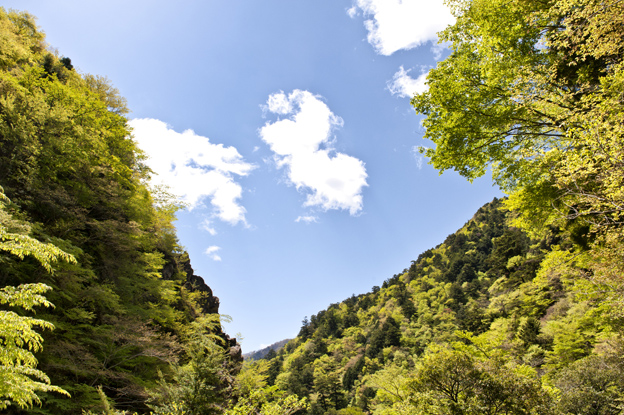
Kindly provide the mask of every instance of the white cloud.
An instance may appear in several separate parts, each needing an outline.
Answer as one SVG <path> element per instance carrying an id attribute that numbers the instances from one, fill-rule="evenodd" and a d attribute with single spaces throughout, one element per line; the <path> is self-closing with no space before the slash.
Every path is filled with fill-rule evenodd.
<path id="1" fill-rule="evenodd" d="M 285 94 L 281 93 L 282 94 L 274 94 L 270 95 L 267 101 L 266 110 L 278 114 L 284 115 L 289 113 L 293 111 L 292 104 Z"/>
<path id="2" fill-rule="evenodd" d="M 449 9 L 442 0 L 354 0 L 354 7 L 360 8 L 365 16 L 371 17 L 363 23 L 368 31 L 368 40 L 378 53 L 384 55 L 390 55 L 398 50 L 415 48 L 427 42 L 437 40 L 436 33 L 442 30 L 454 22 L 454 18 L 451 14 Z M 356 13 L 350 8 L 348 13 L 352 18 Z"/>
<path id="3" fill-rule="evenodd" d="M 204 219 L 200 225 L 202 228 L 203 229 L 207 231 L 210 235 L 214 236 L 218 233 L 217 232 L 212 225 L 212 221 L 208 219 Z"/>
<path id="4" fill-rule="evenodd" d="M 221 257 L 215 253 L 221 250 L 220 246 L 216 246 L 212 245 L 214 246 L 210 246 L 205 250 L 205 254 L 211 258 L 215 261 L 222 261 Z"/>
<path id="5" fill-rule="evenodd" d="M 437 62 L 441 59 L 443 52 L 451 47 L 452 43 L 453 42 L 444 42 L 440 43 L 434 43 L 431 47 L 431 51 L 434 55 L 434 58 Z"/>
<path id="6" fill-rule="evenodd" d="M 316 223 L 318 222 L 318 218 L 315 216 L 300 216 L 296 218 L 295 222 L 300 223 L 298 222 L 312 223 Z"/>
<path id="7" fill-rule="evenodd" d="M 423 73 L 415 79 L 409 76 L 411 69 L 406 71 L 402 65 L 399 70 L 393 75 L 393 80 L 387 82 L 387 86 L 392 95 L 398 95 L 401 97 L 411 98 L 415 93 L 421 93 L 427 90 L 428 86 L 426 84 L 427 72 Z"/>
<path id="8" fill-rule="evenodd" d="M 190 209 L 200 206 L 205 198 L 209 199 L 214 209 L 214 215 L 220 219 L 233 225 L 241 222 L 246 224 L 244 207 L 239 204 L 242 193 L 242 187 L 234 180 L 234 176 L 247 176 L 255 166 L 246 162 L 234 147 L 225 147 L 221 144 L 212 144 L 208 138 L 197 135 L 190 129 L 180 133 L 175 131 L 162 121 L 154 119 L 134 119 L 130 121 L 136 143 L 148 156 L 146 163 L 158 175 L 152 179 L 157 184 L 166 184 L 173 193 L 189 204 Z"/>
<path id="9" fill-rule="evenodd" d="M 424 158 L 420 151 L 420 147 L 418 146 L 413 146 L 412 148 L 412 152 L 413 156 L 416 161 L 417 165 L 417 167 L 420 171 L 422 169 L 423 165 Z"/>
<path id="10" fill-rule="evenodd" d="M 267 122 L 260 132 L 261 139 L 267 143 L 275 154 L 274 158 L 279 168 L 286 167 L 289 181 L 298 188 L 308 192 L 304 206 L 318 206 L 325 210 L 334 209 L 346 209 L 353 215 L 362 210 L 362 188 L 367 185 L 366 180 L 367 176 L 363 161 L 345 154 L 335 152 L 331 147 L 333 130 L 343 125 L 342 119 L 334 115 L 321 99 L 307 91 L 295 90 L 287 96 L 282 92 L 271 95 L 266 103 L 269 111 L 282 115 L 288 115 L 292 117 L 272 122 Z M 282 103 L 273 107 L 277 111 L 271 111 L 271 103 Z M 290 108 L 289 113 L 279 112 L 284 108 Z"/>

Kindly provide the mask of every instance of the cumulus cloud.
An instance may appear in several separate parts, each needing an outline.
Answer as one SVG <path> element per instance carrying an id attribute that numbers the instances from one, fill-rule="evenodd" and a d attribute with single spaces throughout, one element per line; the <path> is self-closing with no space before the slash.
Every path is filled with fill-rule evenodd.
<path id="1" fill-rule="evenodd" d="M 222 249 L 218 246 L 216 246 L 212 245 L 214 246 L 210 246 L 205 250 L 205 254 L 215 261 L 219 261 L 223 260 L 221 258 L 216 252 L 220 251 Z"/>
<path id="2" fill-rule="evenodd" d="M 454 18 L 451 14 L 449 9 L 442 0 L 354 0 L 354 7 L 358 7 L 368 19 L 363 23 L 368 31 L 367 39 L 379 54 L 390 55 L 398 50 L 415 48 L 427 42 L 437 40 L 436 33 L 442 30 L 454 22 Z M 350 8 L 347 12 L 351 17 L 355 16 L 354 10 Z"/>
<path id="3" fill-rule="evenodd" d="M 388 90 L 394 95 L 398 95 L 401 97 L 406 97 L 411 98 L 416 93 L 421 93 L 427 90 L 426 80 L 427 74 L 426 72 L 415 78 L 410 77 L 409 72 L 412 70 L 405 70 L 402 65 L 399 70 L 394 75 L 392 81 L 388 81 L 387 84 Z"/>
<path id="4" fill-rule="evenodd" d="M 282 93 L 283 94 L 274 94 L 270 95 L 267 101 L 266 110 L 274 113 L 283 115 L 291 113 L 293 110 L 292 104 L 286 95 Z"/>
<path id="5" fill-rule="evenodd" d="M 307 91 L 296 90 L 288 95 L 282 92 L 271 95 L 264 110 L 280 115 L 289 115 L 289 118 L 266 123 L 259 132 L 261 139 L 268 144 L 275 154 L 274 159 L 279 168 L 286 168 L 288 179 L 296 188 L 307 192 L 307 198 L 304 206 L 320 207 L 325 210 L 334 209 L 346 209 L 353 215 L 362 209 L 362 190 L 366 183 L 367 174 L 363 162 L 356 158 L 335 151 L 332 147 L 332 132 L 343 124 L 343 120 L 332 113 L 328 107 L 320 98 Z M 287 107 L 289 112 L 284 112 Z"/>
<path id="6" fill-rule="evenodd" d="M 172 192 L 188 204 L 190 209 L 201 206 L 203 200 L 208 199 L 214 210 L 214 215 L 221 220 L 234 225 L 240 222 L 246 224 L 244 207 L 239 203 L 242 193 L 242 187 L 234 180 L 235 176 L 247 176 L 255 166 L 246 162 L 234 147 L 226 147 L 221 144 L 214 144 L 206 137 L 199 136 L 189 129 L 181 133 L 175 131 L 162 121 L 154 119 L 135 119 L 130 121 L 134 137 L 138 145 L 148 156 L 146 163 L 156 174 L 152 181 L 156 184 L 164 184 L 170 188 Z"/>

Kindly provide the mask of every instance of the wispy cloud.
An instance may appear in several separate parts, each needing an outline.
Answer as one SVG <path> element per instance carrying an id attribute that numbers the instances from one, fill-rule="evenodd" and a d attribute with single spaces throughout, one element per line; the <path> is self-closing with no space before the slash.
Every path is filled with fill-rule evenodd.
<path id="1" fill-rule="evenodd" d="M 158 175 L 152 179 L 157 184 L 165 184 L 178 196 L 188 204 L 190 209 L 201 206 L 204 199 L 209 199 L 214 209 L 214 216 L 233 225 L 241 222 L 246 225 L 245 209 L 239 202 L 242 195 L 242 187 L 234 180 L 234 176 L 247 176 L 255 166 L 246 162 L 235 147 L 226 147 L 222 144 L 214 144 L 206 137 L 200 136 L 189 130 L 180 133 L 173 130 L 165 123 L 156 119 L 135 119 L 130 121 L 134 137 L 138 145 L 148 156 L 147 165 Z"/>
<path id="2" fill-rule="evenodd" d="M 211 234 L 210 235 L 214 236 L 218 233 L 217 232 L 213 225 L 211 220 L 209 219 L 204 219 L 200 225 L 203 230 L 204 230 Z"/>
<path id="3" fill-rule="evenodd" d="M 417 167 L 420 171 L 422 169 L 423 165 L 424 158 L 420 151 L 420 147 L 418 146 L 413 146 L 411 151 L 413 156 L 416 161 L 417 165 Z"/>
<path id="4" fill-rule="evenodd" d="M 212 245 L 214 246 L 210 246 L 205 250 L 205 254 L 215 261 L 222 261 L 221 257 L 216 253 L 222 249 L 218 246 L 216 246 Z"/>
<path id="5" fill-rule="evenodd" d="M 298 222 L 313 223 L 317 223 L 318 221 L 318 217 L 314 216 L 300 216 L 296 218 L 295 222 L 300 223 Z"/>
<path id="6" fill-rule="evenodd" d="M 379 54 L 390 55 L 398 50 L 415 48 L 427 42 L 437 40 L 436 33 L 442 30 L 454 22 L 454 18 L 451 14 L 449 9 L 442 0 L 354 0 L 354 6 L 346 12 L 353 18 L 356 14 L 354 7 L 359 8 L 368 19 L 364 21 L 365 26 L 368 31 L 367 39 Z"/>
<path id="7" fill-rule="evenodd" d="M 436 43 L 432 45 L 431 50 L 434 55 L 434 60 L 439 61 L 440 60 L 444 51 L 449 49 L 452 44 L 452 42 L 443 42 L 439 43 Z"/>
<path id="8" fill-rule="evenodd" d="M 406 71 L 402 65 L 399 70 L 394 75 L 392 81 L 388 81 L 387 84 L 388 90 L 394 95 L 411 98 L 416 93 L 422 93 L 428 89 L 426 82 L 427 72 L 423 73 L 416 78 L 413 78 L 408 75 L 411 69 Z"/>
<path id="9" fill-rule="evenodd" d="M 362 209 L 362 190 L 366 183 L 367 174 L 363 162 L 356 158 L 335 151 L 332 147 L 333 131 L 343 125 L 343 120 L 332 113 L 328 107 L 320 98 L 307 91 L 297 90 L 287 95 L 283 92 L 272 94 L 263 110 L 280 115 L 289 115 L 289 118 L 266 123 L 260 130 L 259 134 L 263 141 L 268 144 L 275 154 L 274 158 L 278 168 L 286 167 L 288 179 L 296 188 L 307 192 L 307 199 L 303 206 L 318 206 L 325 210 L 334 209 L 346 209 L 353 215 Z"/>

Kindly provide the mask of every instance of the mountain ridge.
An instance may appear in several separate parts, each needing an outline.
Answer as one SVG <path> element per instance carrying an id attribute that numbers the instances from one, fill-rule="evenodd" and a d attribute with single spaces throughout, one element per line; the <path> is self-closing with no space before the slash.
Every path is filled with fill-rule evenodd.
<path id="1" fill-rule="evenodd" d="M 32 411 L 42 414 L 77 414 L 105 409 L 109 398 L 120 411 L 148 413 L 168 405 L 171 396 L 190 396 L 189 387 L 202 392 L 204 406 L 226 401 L 232 393 L 234 378 L 242 365 L 241 347 L 223 331 L 219 314 L 219 300 L 199 276 L 195 275 L 188 256 L 178 242 L 174 224 L 176 212 L 183 206 L 164 189 L 149 186 L 151 171 L 143 164 L 144 155 L 132 138 L 125 101 L 106 78 L 78 73 L 69 59 L 51 52 L 32 15 L 0 8 L 0 26 L 4 42 L 0 52 L 0 251 L 0 284 L 6 289 L 23 292 L 33 286 L 46 293 L 47 308 L 38 309 L 36 317 L 24 320 L 50 328 L 41 334 L 43 350 L 24 339 L 24 330 L 11 331 L 1 328 L 3 339 L 15 339 L 15 357 L 2 363 L 12 369 L 3 373 L 0 409 L 6 407 L 6 398 L 29 392 L 28 398 L 6 408 L 6 414 L 30 412 L 32 403 L 42 404 Z M 20 353 L 30 349 L 37 352 L 26 366 Z M 14 307 L 4 306 L 0 318 L 10 318 Z M 33 241 L 23 246 L 13 241 Z M 41 372 L 31 372 L 34 363 Z M 68 261 L 53 261 L 60 256 Z"/>
<path id="2" fill-rule="evenodd" d="M 433 405 L 423 397 L 433 395 L 440 406 L 451 408 L 457 400 L 472 399 L 482 406 L 502 406 L 515 413 L 551 413 L 575 400 L 577 393 L 587 393 L 578 368 L 597 377 L 596 361 L 616 374 L 613 381 L 624 388 L 624 368 L 617 352 L 622 346 L 609 327 L 609 313 L 597 314 L 590 303 L 575 296 L 575 289 L 548 260 L 549 256 L 574 246 L 570 234 L 555 228 L 539 238 L 532 238 L 523 231 L 510 225 L 512 213 L 504 208 L 502 199 L 495 199 L 479 209 L 465 225 L 434 248 L 426 250 L 402 272 L 389 278 L 370 292 L 331 305 L 304 322 L 298 335 L 275 354 L 258 363 L 257 370 L 264 370 L 268 384 L 310 401 L 309 414 L 419 413 L 421 405 Z M 540 381 L 559 386 L 576 382 L 576 389 L 564 390 L 557 401 Z M 446 381 L 466 393 L 454 398 L 446 393 Z M 483 400 L 492 390 L 499 387 L 502 394 L 489 401 Z M 512 391 L 520 385 L 526 389 L 521 396 Z M 614 349 L 606 354 L 602 351 L 608 342 Z M 479 390 L 486 378 L 490 386 Z"/>
<path id="3" fill-rule="evenodd" d="M 248 353 L 243 354 L 243 358 L 250 360 L 257 360 L 265 358 L 271 351 L 277 352 L 280 349 L 292 339 L 285 339 L 274 343 L 264 348 L 257 350 L 252 351 Z"/>

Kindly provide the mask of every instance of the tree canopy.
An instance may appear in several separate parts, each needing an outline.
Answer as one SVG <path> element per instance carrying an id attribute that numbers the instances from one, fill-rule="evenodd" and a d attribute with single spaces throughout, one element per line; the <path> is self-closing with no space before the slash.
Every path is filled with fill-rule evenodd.
<path id="1" fill-rule="evenodd" d="M 621 155 L 623 142 L 622 67 L 624 6 L 620 1 L 566 0 L 507 2 L 496 0 L 450 1 L 457 22 L 441 33 L 441 41 L 451 42 L 452 53 L 428 74 L 428 90 L 411 99 L 416 111 L 425 115 L 426 138 L 431 139 L 436 146 L 422 149 L 440 171 L 453 169 L 471 180 L 482 175 L 491 167 L 495 182 L 511 195 L 512 205 L 533 218 L 532 225 L 551 223 L 559 218 L 584 220 L 594 228 L 621 225 L 622 195 Z"/>
<path id="2" fill-rule="evenodd" d="M 349 298 L 305 319 L 299 335 L 261 362 L 246 364 L 240 372 L 236 341 L 223 333 L 213 292 L 194 275 L 187 256 L 178 243 L 173 222 L 179 204 L 163 190 L 148 187 L 149 172 L 128 128 L 125 101 L 106 78 L 77 73 L 70 60 L 50 51 L 32 15 L 0 10 L 0 209 L 0 409 L 20 415 L 23 407 L 41 414 L 152 413 L 165 415 L 194 414 L 348 415 L 381 414 L 613 414 L 622 413 L 624 336 L 623 185 L 622 158 L 624 10 L 620 0 L 560 0 L 505 2 L 498 0 L 451 1 L 458 22 L 440 35 L 453 46 L 450 56 L 428 74 L 429 89 L 412 100 L 435 146 L 424 150 L 438 170 L 454 169 L 471 180 L 492 169 L 495 180 L 510 196 L 483 206 L 463 227 L 368 293 Z M 26 314 L 40 306 L 37 320 Z"/>
<path id="3" fill-rule="evenodd" d="M 0 185 L 3 189 L 0 202 L 0 283 L 4 288 L 2 306 L 3 368 L 25 376 L 7 392 L 3 377 L 2 398 L 20 405 L 40 404 L 39 412 L 73 414 L 102 409 L 102 393 L 120 410 L 149 412 L 150 389 L 169 381 L 173 387 L 185 378 L 180 373 L 197 359 L 187 346 L 193 341 L 185 334 L 188 327 L 216 310 L 218 302 L 208 287 L 193 273 L 188 257 L 178 243 L 173 222 L 180 204 L 167 195 L 166 189 L 153 189 L 147 184 L 151 171 L 143 164 L 143 154 L 132 138 L 125 101 L 107 78 L 78 73 L 68 57 L 61 57 L 45 43 L 45 36 L 29 13 L 0 10 Z M 214 346 L 215 359 L 204 359 L 212 378 L 219 399 L 224 400 L 237 368 L 236 344 L 216 324 L 204 330 L 208 340 L 216 336 L 223 340 Z M 24 315 L 19 307 L 54 306 L 40 308 L 37 320 Z M 57 329 L 41 333 L 32 329 L 53 327 Z M 14 404 L 7 413 L 20 413 Z M 71 398 L 52 392 L 67 391 Z"/>
<path id="4" fill-rule="evenodd" d="M 421 149 L 431 158 L 431 164 L 441 171 L 453 168 L 471 181 L 491 169 L 495 182 L 510 196 L 505 205 L 515 212 L 514 224 L 535 235 L 544 235 L 552 226 L 568 233 L 575 246 L 551 254 L 553 266 L 561 270 L 574 263 L 577 284 L 615 309 L 620 309 L 624 284 L 619 276 L 624 270 L 624 262 L 617 256 L 624 245 L 624 163 L 624 70 L 624 4 L 618 0 L 563 0 L 508 2 L 493 0 L 451 1 L 458 22 L 441 33 L 441 40 L 451 42 L 452 52 L 428 74 L 428 91 L 413 96 L 412 103 L 416 111 L 425 115 L 426 138 L 433 141 L 434 147 Z"/>
<path id="5" fill-rule="evenodd" d="M 450 43 L 450 55 L 427 74 L 428 90 L 413 97 L 412 106 L 424 116 L 425 137 L 434 143 L 421 149 L 439 171 L 454 170 L 471 181 L 491 170 L 494 180 L 509 196 L 484 207 L 461 229 L 443 243 L 421 254 L 411 266 L 367 293 L 333 305 L 306 321 L 297 339 L 290 342 L 269 364 L 282 368 L 274 383 L 280 388 L 311 400 L 309 413 L 440 414 L 599 414 L 621 413 L 622 316 L 624 230 L 622 220 L 624 177 L 622 166 L 624 113 L 622 59 L 624 44 L 624 5 L 620 0 L 532 0 L 513 2 L 497 0 L 457 0 L 449 2 L 457 22 L 439 34 L 441 41 Z M 322 387 L 330 375 L 342 379 L 342 402 L 331 398 Z"/>

